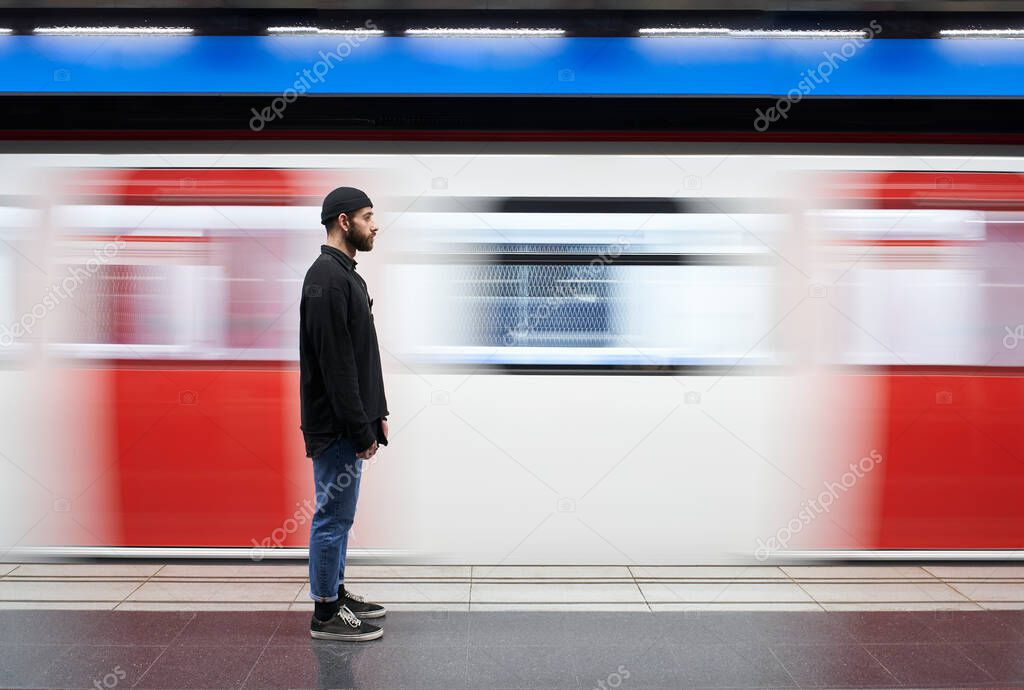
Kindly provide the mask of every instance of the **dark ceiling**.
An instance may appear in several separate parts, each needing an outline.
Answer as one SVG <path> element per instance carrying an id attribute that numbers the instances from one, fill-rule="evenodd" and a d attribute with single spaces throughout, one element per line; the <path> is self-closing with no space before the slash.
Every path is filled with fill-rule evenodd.
<path id="1" fill-rule="evenodd" d="M 141 8 L 196 9 L 213 8 L 232 11 L 248 9 L 311 10 L 451 10 L 482 12 L 492 10 L 653 11 L 684 11 L 855 12 L 1024 12 L 1024 0 L 297 0 L 0 0 L 0 8 L 77 8 L 137 9 Z"/>

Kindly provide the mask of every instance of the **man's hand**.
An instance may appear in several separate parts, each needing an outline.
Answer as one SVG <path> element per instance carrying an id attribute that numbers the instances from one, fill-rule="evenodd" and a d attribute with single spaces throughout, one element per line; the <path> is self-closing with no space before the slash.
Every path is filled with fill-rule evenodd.
<path id="1" fill-rule="evenodd" d="M 369 459 L 377 452 L 378 448 L 378 444 L 375 440 L 370 447 L 363 451 L 356 453 L 356 457 L 360 459 Z"/>

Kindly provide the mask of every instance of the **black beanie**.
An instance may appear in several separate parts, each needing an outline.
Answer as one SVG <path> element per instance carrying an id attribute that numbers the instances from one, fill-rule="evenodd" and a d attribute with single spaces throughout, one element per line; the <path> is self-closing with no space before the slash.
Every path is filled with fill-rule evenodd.
<path id="1" fill-rule="evenodd" d="M 321 223 L 327 225 L 341 213 L 349 213 L 365 207 L 372 207 L 372 203 L 367 195 L 361 190 L 351 187 L 339 187 L 330 192 L 324 199 L 321 216 Z"/>

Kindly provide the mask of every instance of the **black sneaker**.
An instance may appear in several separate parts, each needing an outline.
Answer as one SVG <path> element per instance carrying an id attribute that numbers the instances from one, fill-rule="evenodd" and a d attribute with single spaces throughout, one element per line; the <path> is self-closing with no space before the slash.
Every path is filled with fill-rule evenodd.
<path id="1" fill-rule="evenodd" d="M 380 638 L 383 634 L 383 628 L 361 621 L 348 607 L 343 605 L 335 616 L 325 622 L 318 620 L 314 615 L 311 619 L 310 630 L 311 637 L 317 639 L 348 641 L 367 641 Z"/>
<path id="2" fill-rule="evenodd" d="M 339 590 L 339 596 L 342 600 L 342 604 L 347 607 L 358 617 L 364 619 L 383 617 L 386 613 L 385 607 L 379 604 L 368 602 L 362 597 L 351 593 L 342 586 Z"/>

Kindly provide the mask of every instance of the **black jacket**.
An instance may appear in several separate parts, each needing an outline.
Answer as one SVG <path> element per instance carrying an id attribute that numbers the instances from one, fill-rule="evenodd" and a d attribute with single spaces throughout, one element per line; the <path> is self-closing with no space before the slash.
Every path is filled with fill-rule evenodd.
<path id="1" fill-rule="evenodd" d="M 378 343 L 372 313 L 372 304 L 365 283 L 355 270 L 356 261 L 343 252 L 327 245 L 321 245 L 321 253 L 305 274 L 300 305 L 300 386 L 301 424 L 307 457 L 318 455 L 338 436 L 349 437 L 357 453 L 370 447 L 375 440 L 386 446 L 379 420 L 388 415 Z"/>

